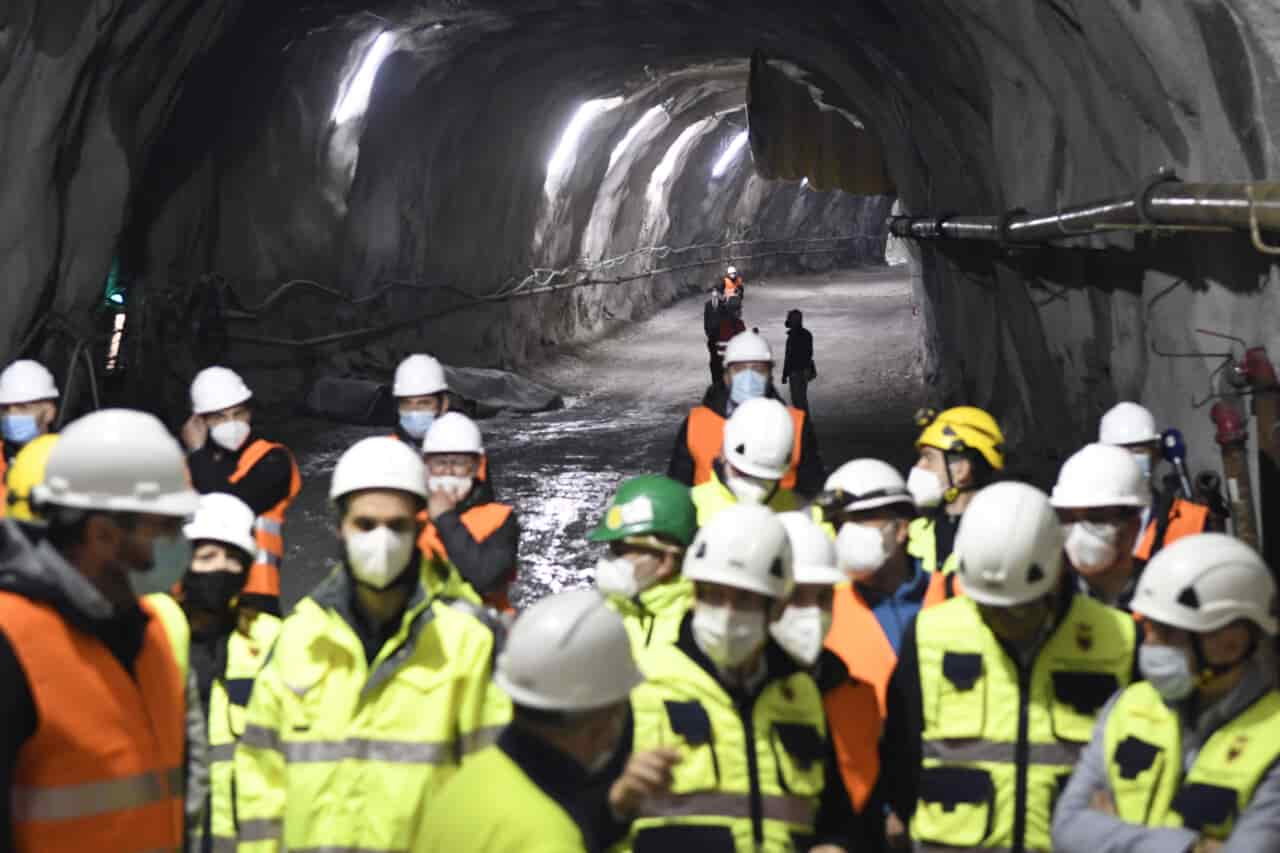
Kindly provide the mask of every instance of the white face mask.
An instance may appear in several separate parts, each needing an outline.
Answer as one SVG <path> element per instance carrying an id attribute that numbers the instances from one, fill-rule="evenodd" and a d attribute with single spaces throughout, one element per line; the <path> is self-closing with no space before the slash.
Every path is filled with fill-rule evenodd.
<path id="1" fill-rule="evenodd" d="M 654 584 L 652 579 L 642 583 L 637 577 L 635 566 L 630 560 L 624 557 L 601 557 L 596 564 L 596 584 L 602 594 L 628 598 L 632 598 Z"/>
<path id="2" fill-rule="evenodd" d="M 1186 652 L 1176 647 L 1144 643 L 1139 648 L 1139 668 L 1142 675 L 1161 696 L 1166 702 L 1175 703 L 1185 699 L 1195 690 L 1196 679 Z"/>
<path id="3" fill-rule="evenodd" d="M 1151 478 L 1153 465 L 1151 456 L 1146 453 L 1133 453 L 1132 455 L 1144 477 L 1149 482 Z"/>
<path id="4" fill-rule="evenodd" d="M 474 478 L 449 475 L 433 476 L 428 477 L 428 490 L 433 491 L 444 491 L 454 499 L 459 501 L 465 498 L 472 488 Z"/>
<path id="5" fill-rule="evenodd" d="M 726 669 L 738 666 L 763 647 L 766 641 L 766 634 L 764 614 L 758 611 L 747 612 L 732 610 L 726 607 L 696 604 L 691 625 L 697 646 L 719 667 Z"/>
<path id="6" fill-rule="evenodd" d="M 883 528 L 847 522 L 841 526 L 835 542 L 838 567 L 856 580 L 863 580 L 878 571 L 888 560 L 889 552 L 885 542 L 886 536 Z"/>
<path id="7" fill-rule="evenodd" d="M 924 509 L 937 507 L 942 503 L 945 491 L 940 479 L 935 473 L 919 467 L 912 467 L 907 480 L 907 488 L 917 507 Z"/>
<path id="8" fill-rule="evenodd" d="M 229 452 L 236 452 L 241 448 L 251 432 L 250 424 L 237 420 L 221 422 L 210 429 L 210 436 L 215 443 Z"/>
<path id="9" fill-rule="evenodd" d="M 798 663 L 810 668 L 817 662 L 832 621 L 831 613 L 816 605 L 800 607 L 788 605 L 778 620 L 770 624 L 769 629 L 774 639 L 783 650 Z"/>
<path id="10" fill-rule="evenodd" d="M 353 533 L 347 537 L 345 545 L 348 562 L 355 578 L 360 583 L 379 590 L 385 589 L 401 576 L 408 567 L 415 545 L 415 536 L 413 532 L 397 533 L 384 526 L 380 526 L 372 530 Z"/>
<path id="11" fill-rule="evenodd" d="M 735 495 L 739 503 L 760 505 L 764 504 L 776 485 L 773 481 L 768 481 L 744 477 L 733 474 L 727 474 L 725 486 Z"/>
<path id="12" fill-rule="evenodd" d="M 1120 525 L 1113 523 L 1077 522 L 1071 524 L 1065 543 L 1065 550 L 1073 566 L 1080 571 L 1104 569 L 1114 564 L 1119 554 L 1118 544 L 1120 533 Z"/>

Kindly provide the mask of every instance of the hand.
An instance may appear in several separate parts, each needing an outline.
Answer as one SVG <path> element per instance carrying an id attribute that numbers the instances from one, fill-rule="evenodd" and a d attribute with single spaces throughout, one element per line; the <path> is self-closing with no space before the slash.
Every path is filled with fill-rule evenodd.
<path id="1" fill-rule="evenodd" d="M 1114 799 L 1109 791 L 1103 790 L 1098 790 L 1093 793 L 1090 803 L 1090 809 L 1112 816 L 1117 816 L 1117 812 Z"/>
<path id="2" fill-rule="evenodd" d="M 455 510 L 460 501 L 460 497 L 453 491 L 442 489 L 433 489 L 429 491 L 428 514 L 433 520 L 446 513 Z"/>
<path id="3" fill-rule="evenodd" d="M 910 850 L 911 844 L 907 828 L 903 822 L 894 812 L 890 811 L 885 815 L 885 836 L 888 849 L 893 850 Z"/>
<path id="4" fill-rule="evenodd" d="M 615 815 L 626 820 L 634 819 L 639 812 L 641 804 L 645 799 L 658 796 L 668 792 L 673 784 L 672 768 L 681 761 L 681 755 L 676 749 L 660 748 L 654 750 L 632 754 L 621 776 L 611 786 L 608 797 L 610 806 Z"/>
<path id="5" fill-rule="evenodd" d="M 193 414 L 184 424 L 181 430 L 181 437 L 189 452 L 197 451 L 205 445 L 208 437 L 208 428 L 202 416 Z"/>

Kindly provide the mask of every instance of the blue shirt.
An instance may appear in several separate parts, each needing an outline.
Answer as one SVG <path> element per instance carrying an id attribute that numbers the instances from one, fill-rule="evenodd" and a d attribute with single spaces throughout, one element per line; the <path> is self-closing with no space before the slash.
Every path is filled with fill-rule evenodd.
<path id="1" fill-rule="evenodd" d="M 885 596 L 861 584 L 857 585 L 858 592 L 871 608 L 895 653 L 899 654 L 905 632 L 921 608 L 931 580 L 931 574 L 923 569 L 922 560 L 912 559 L 914 574 L 890 595 Z"/>

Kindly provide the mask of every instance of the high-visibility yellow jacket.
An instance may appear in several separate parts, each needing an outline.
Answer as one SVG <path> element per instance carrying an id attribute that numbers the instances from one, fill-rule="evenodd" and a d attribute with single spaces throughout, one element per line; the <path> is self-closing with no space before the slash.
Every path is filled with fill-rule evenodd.
<path id="1" fill-rule="evenodd" d="M 640 817 L 634 820 L 621 849 L 636 849 L 772 851 L 808 850 L 815 831 L 815 820 L 827 780 L 828 733 L 822 697 L 810 674 L 795 668 L 773 675 L 752 699 L 737 703 L 714 676 L 676 644 L 654 644 L 636 660 L 648 680 L 632 692 L 633 753 L 661 747 L 676 748 L 682 759 L 673 769 L 674 781 L 669 795 L 647 801 Z"/>
<path id="2" fill-rule="evenodd" d="M 1132 684 L 1115 703 L 1106 723 L 1105 742 L 1109 780 L 1118 816 L 1127 822 L 1155 827 L 1184 827 L 1212 839 L 1225 840 L 1230 836 L 1236 819 L 1247 809 L 1261 780 L 1280 758 L 1280 691 L 1273 689 L 1214 732 L 1197 755 L 1188 773 L 1183 774 L 1182 725 L 1179 716 L 1146 681 Z"/>
<path id="3" fill-rule="evenodd" d="M 938 571 L 936 531 L 936 519 L 926 516 L 919 516 L 910 522 L 907 550 L 909 555 L 920 560 L 925 571 L 932 572 Z M 958 557 L 954 550 L 941 565 L 941 573 L 948 574 L 955 570 Z"/>
<path id="4" fill-rule="evenodd" d="M 690 496 L 697 510 L 697 523 L 699 527 L 704 526 L 724 509 L 737 505 L 739 501 L 732 491 L 724 485 L 713 469 L 706 481 L 692 488 Z M 767 502 L 768 507 L 776 512 L 785 512 L 800 509 L 801 502 L 792 490 L 779 486 Z"/>
<path id="5" fill-rule="evenodd" d="M 910 826 L 911 836 L 926 851 L 936 844 L 970 849 L 1046 851 L 1050 849 L 1050 820 L 1055 799 L 1091 734 L 1096 715 L 1115 692 L 1130 683 L 1137 630 L 1131 615 L 1076 595 L 1028 670 L 1020 669 L 982 619 L 974 601 L 961 597 L 919 612 L 915 635 L 923 716 L 922 763 L 917 805 Z"/>
<path id="6" fill-rule="evenodd" d="M 494 635 L 471 616 L 430 597 L 423 586 L 417 586 L 395 632 L 369 663 L 353 622 L 351 580 L 339 568 L 285 620 L 270 660 L 257 678 L 234 762 L 239 853 L 325 849 L 399 851 L 408 849 L 412 819 L 470 755 L 492 742 L 510 717 L 510 702 L 490 681 Z"/>
<path id="7" fill-rule="evenodd" d="M 607 604 L 622 617 L 630 638 L 634 654 L 638 654 L 651 644 L 674 643 L 678 635 L 681 622 L 694 600 L 693 583 L 682 576 L 653 586 L 629 599 L 611 595 L 606 597 Z"/>
<path id="8" fill-rule="evenodd" d="M 531 742 L 532 736 L 510 727 L 501 735 L 497 744 L 478 752 L 426 807 L 412 845 L 413 853 L 461 853 L 478 850 L 487 853 L 587 853 L 589 846 L 582 829 L 561 803 L 574 801 L 585 785 L 587 774 L 569 758 L 544 745 Z"/>

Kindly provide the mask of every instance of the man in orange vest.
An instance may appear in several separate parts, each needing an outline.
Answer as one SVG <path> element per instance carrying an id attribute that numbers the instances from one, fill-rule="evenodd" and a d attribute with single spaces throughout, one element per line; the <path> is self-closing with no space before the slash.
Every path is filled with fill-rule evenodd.
<path id="1" fill-rule="evenodd" d="M 680 427 L 668 467 L 668 476 L 691 487 L 710 481 L 715 460 L 721 456 L 725 422 L 737 407 L 748 400 L 763 397 L 781 400 L 770 379 L 775 360 L 768 342 L 756 332 L 747 331 L 736 335 L 726 347 L 724 380 L 722 384 L 709 386 L 700 405 L 693 409 Z M 790 465 L 780 485 L 810 499 L 821 490 L 824 473 L 811 420 L 802 410 L 789 407 L 795 426 L 794 445 Z"/>
<path id="2" fill-rule="evenodd" d="M 1122 401 L 1103 415 L 1099 427 L 1099 443 L 1121 446 L 1133 455 L 1150 486 L 1152 499 L 1149 510 L 1143 514 L 1143 531 L 1134 550 L 1135 556 L 1143 565 L 1165 546 L 1180 538 L 1210 530 L 1211 513 L 1208 507 L 1179 497 L 1171 491 L 1161 491 L 1153 474 L 1161 456 L 1160 449 L 1161 440 L 1152 413 L 1144 407 L 1131 401 Z"/>
<path id="3" fill-rule="evenodd" d="M 744 279 L 736 267 L 730 264 L 727 268 L 719 289 L 726 300 L 737 300 L 741 302 L 745 295 Z"/>
<path id="4" fill-rule="evenodd" d="M 216 366 L 202 370 L 190 385 L 193 414 L 181 431 L 189 453 L 188 461 L 193 485 L 202 494 L 217 492 L 228 493 L 247 503 L 257 516 L 254 535 L 259 546 L 241 597 L 242 607 L 280 616 L 280 571 L 285 551 L 283 532 L 286 511 L 301 489 L 301 477 L 292 453 L 284 445 L 255 435 L 252 424 L 251 392 L 238 374 L 228 368 Z"/>
<path id="5" fill-rule="evenodd" d="M 32 493 L 48 524 L 43 541 L 33 546 L 10 521 L 0 522 L 0 792 L 0 848 L 18 853 L 76 853 L 87 850 L 131 852 L 184 849 L 184 756 L 194 741 L 186 718 L 190 689 L 186 671 L 187 626 L 175 602 L 166 606 L 135 595 L 133 573 L 156 589 L 180 578 L 191 552 L 182 531 L 183 517 L 194 511 L 198 497 L 188 484 L 182 450 L 159 420 L 142 412 L 107 408 L 70 424 L 50 453 L 43 482 Z"/>
<path id="6" fill-rule="evenodd" d="M 485 454 L 481 433 L 475 423 L 461 413 L 451 412 L 437 418 L 424 440 L 423 451 L 428 473 L 428 522 L 419 541 L 421 551 L 428 560 L 441 559 L 450 562 L 486 603 L 500 610 L 511 610 L 508 589 L 516 574 L 520 530 L 517 518 L 511 506 L 496 501 L 492 488 L 482 474 L 482 464 Z"/>

